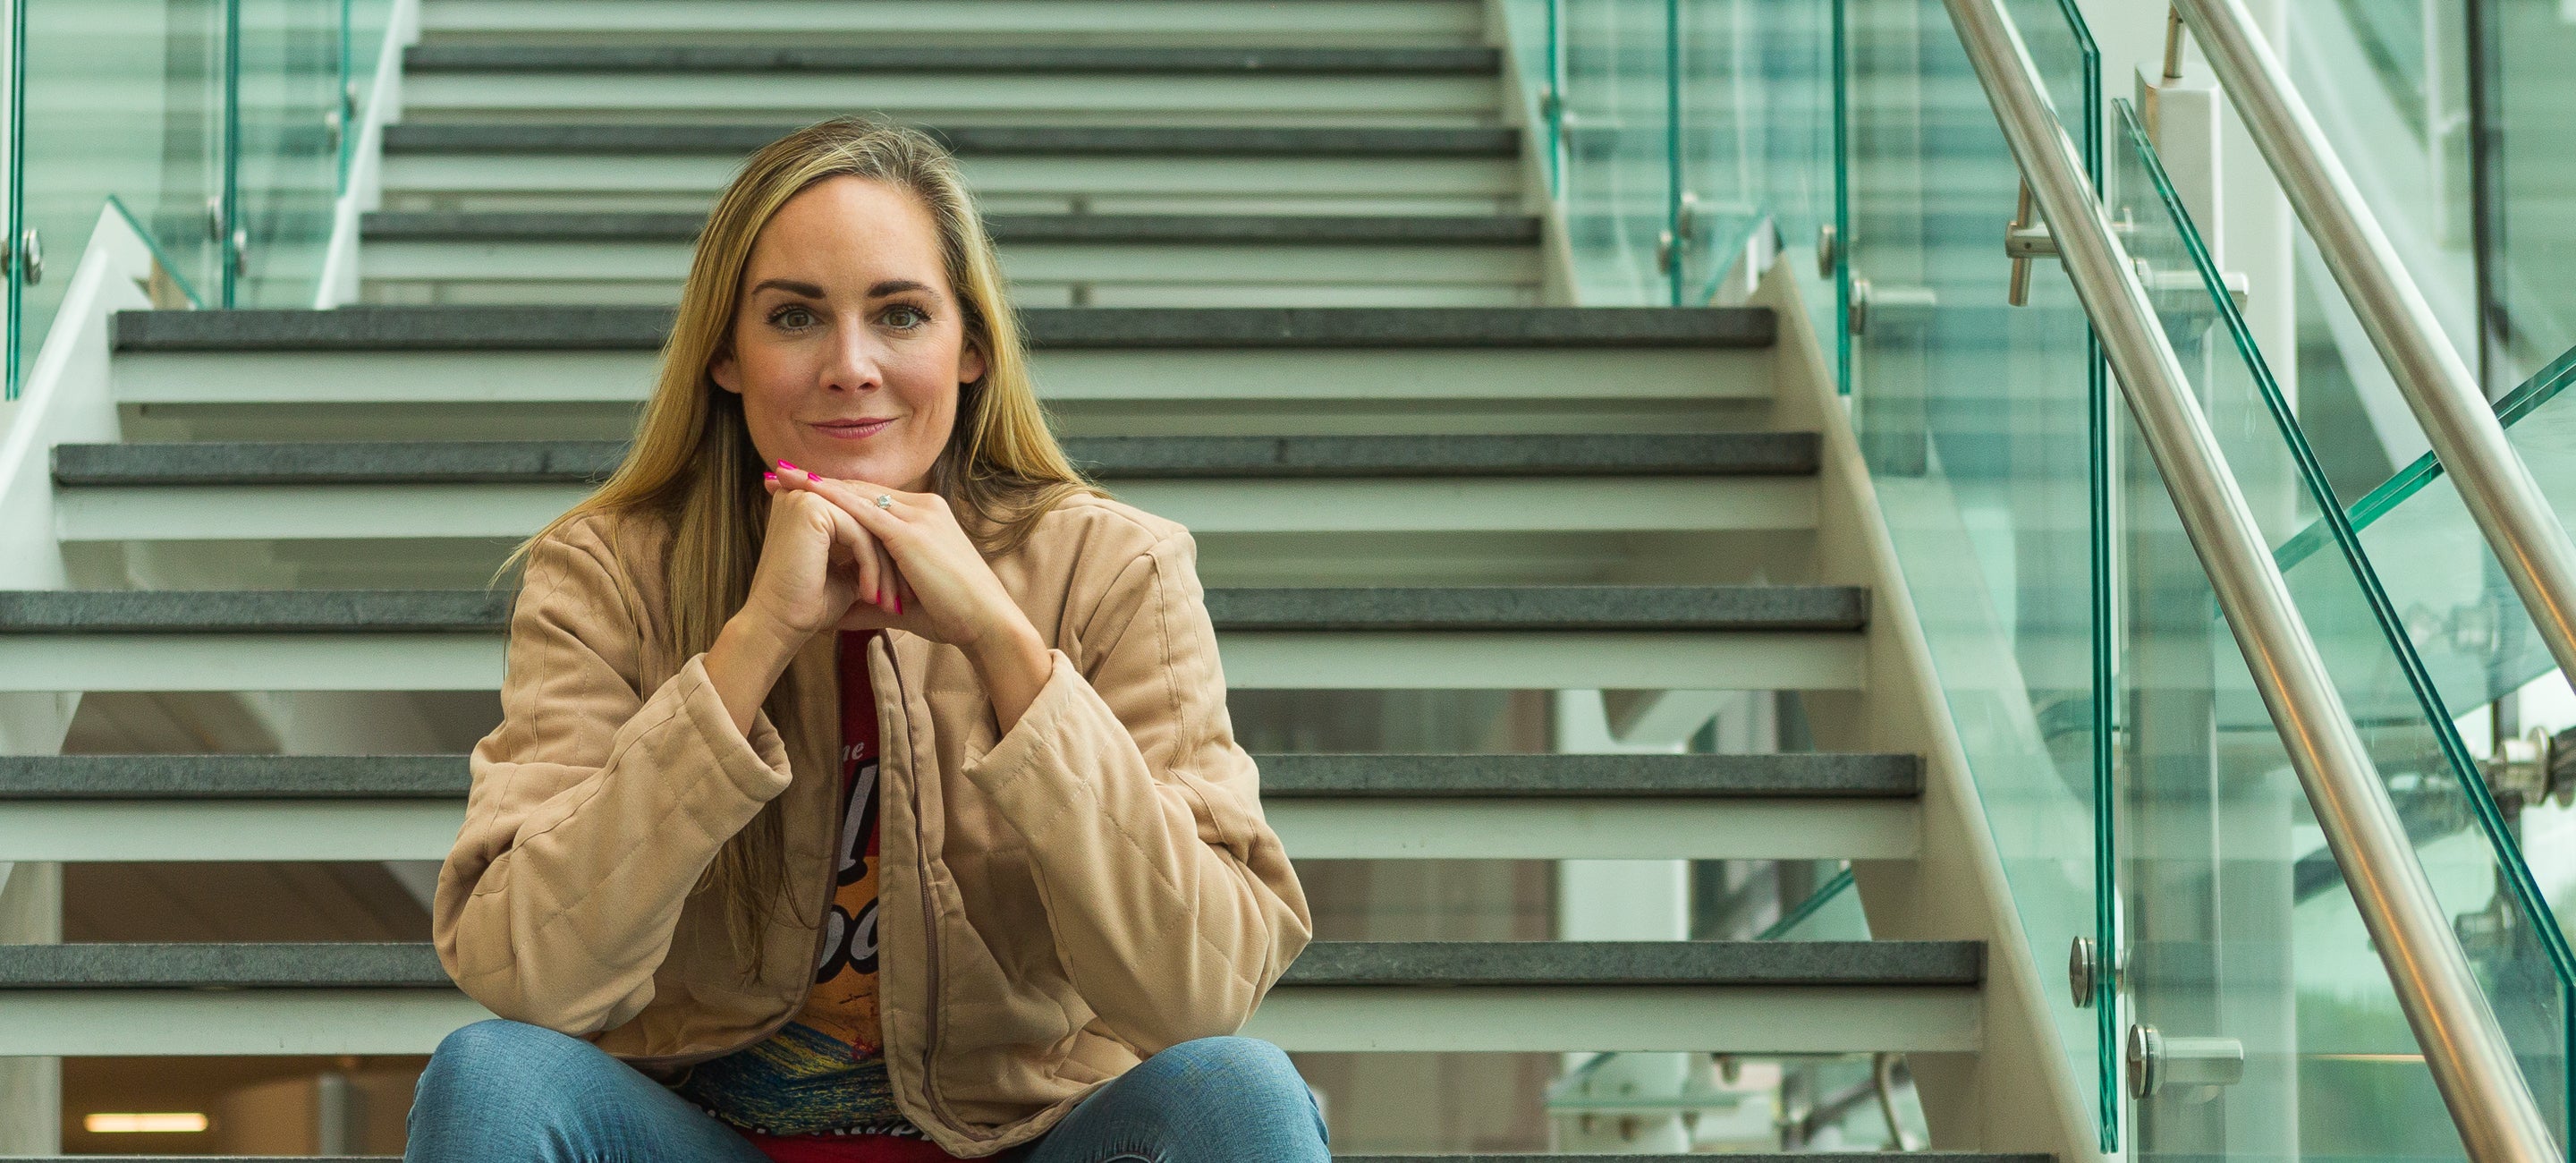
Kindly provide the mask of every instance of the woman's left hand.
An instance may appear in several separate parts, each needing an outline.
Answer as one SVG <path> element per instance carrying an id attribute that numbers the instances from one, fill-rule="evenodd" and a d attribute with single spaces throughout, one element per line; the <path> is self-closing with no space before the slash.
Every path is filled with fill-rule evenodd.
<path id="1" fill-rule="evenodd" d="M 901 629 L 962 649 L 976 665 L 1006 732 L 1043 687 L 1051 667 L 1046 644 L 965 532 L 946 499 L 934 493 L 910 493 L 865 482 L 816 477 L 804 470 L 780 467 L 767 487 L 816 492 L 848 512 L 892 557 L 896 575 L 896 612 L 891 617 L 873 607 L 855 606 L 850 613 L 880 625 Z M 888 506 L 877 505 L 880 496 L 890 498 Z"/>

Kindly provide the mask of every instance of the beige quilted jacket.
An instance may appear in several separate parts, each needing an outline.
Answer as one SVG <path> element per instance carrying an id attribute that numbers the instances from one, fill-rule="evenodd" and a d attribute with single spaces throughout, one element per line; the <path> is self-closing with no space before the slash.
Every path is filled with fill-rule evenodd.
<path id="1" fill-rule="evenodd" d="M 1311 916 L 1286 854 L 1262 816 L 1254 763 L 1233 740 L 1214 635 L 1185 529 L 1114 501 L 1079 497 L 1040 519 L 1027 544 L 991 564 L 1053 649 L 1053 675 L 1024 717 L 1004 736 L 963 652 L 894 630 L 868 651 L 883 735 L 880 942 L 882 1029 L 895 1096 L 906 1116 L 956 1156 L 984 1156 L 1036 1137 L 1093 1089 L 1165 1046 L 1238 1030 L 1310 936 Z M 794 665 L 807 676 L 800 738 L 784 738 L 764 712 L 738 733 L 697 656 L 655 671 L 664 532 L 649 518 L 592 516 L 534 548 L 511 621 L 502 723 L 474 748 L 467 820 L 441 875 L 434 908 L 435 947 L 459 988 L 498 1015 L 584 1037 L 658 1079 L 768 1036 L 798 1009 L 809 986 L 833 882 L 839 698 L 832 631 L 815 636 Z M 782 796 L 792 903 L 766 933 L 767 972 L 744 985 L 747 952 L 728 941 L 717 893 L 689 894 L 723 842 Z"/>

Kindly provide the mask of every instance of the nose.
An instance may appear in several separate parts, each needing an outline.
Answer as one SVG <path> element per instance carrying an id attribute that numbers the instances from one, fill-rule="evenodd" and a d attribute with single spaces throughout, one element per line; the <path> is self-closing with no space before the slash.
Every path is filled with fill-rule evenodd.
<path id="1" fill-rule="evenodd" d="M 866 391 L 883 387 L 883 363 L 881 346 L 871 329 L 858 320 L 852 320 L 834 330 L 834 337 L 829 356 L 821 369 L 821 386 L 827 390 Z"/>

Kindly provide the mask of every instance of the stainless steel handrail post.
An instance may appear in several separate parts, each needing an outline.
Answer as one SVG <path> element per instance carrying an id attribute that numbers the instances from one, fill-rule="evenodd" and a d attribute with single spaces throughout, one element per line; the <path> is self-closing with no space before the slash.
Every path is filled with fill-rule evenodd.
<path id="1" fill-rule="evenodd" d="M 2043 90 L 2017 31 L 1997 0 L 1943 0 L 2019 165 L 2055 235 L 2063 265 L 2099 338 L 2315 813 L 2471 1157 L 2481 1163 L 2555 1163 L 2558 1153 L 2516 1060 L 2416 857 L 2393 805 L 2245 503 L 2142 285 Z"/>
<path id="2" fill-rule="evenodd" d="M 2576 677 L 2576 547 L 2519 457 L 2465 363 L 2444 336 L 2431 310 L 2281 65 L 2239 0 L 2173 0 L 2237 112 L 2257 144 L 2414 413 L 2437 456 L 2537 625 L 2561 672 Z"/>

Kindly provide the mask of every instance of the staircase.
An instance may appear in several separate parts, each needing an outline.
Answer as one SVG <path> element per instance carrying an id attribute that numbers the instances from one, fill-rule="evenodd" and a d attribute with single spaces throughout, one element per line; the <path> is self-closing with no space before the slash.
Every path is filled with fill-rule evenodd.
<path id="1" fill-rule="evenodd" d="M 1988 963 L 2013 922 L 1972 798 L 1937 752 L 1947 726 L 1850 444 L 1795 303 L 1681 310 L 1572 307 L 1544 252 L 1547 228 L 1483 5 L 1462 0 L 1169 0 L 883 3 L 427 0 L 382 158 L 383 208 L 365 217 L 357 304 L 330 311 L 123 311 L 109 335 L 118 440 L 56 445 L 51 464 L 57 546 L 82 588 L 0 593 L 0 692 L 184 693 L 201 712 L 266 720 L 335 711 L 341 754 L 91 754 L 0 758 L 0 856 L 24 862 L 433 861 L 446 855 L 469 782 L 462 754 L 393 754 L 426 723 L 471 719 L 499 682 L 510 593 L 481 588 L 502 549 L 581 497 L 617 460 L 704 207 L 741 155 L 798 122 L 857 107 L 935 126 L 965 161 L 1026 312 L 1038 377 L 1071 453 L 1122 498 L 1193 528 L 1230 681 L 1246 691 L 1798 691 L 1825 752 L 1800 754 L 1273 754 L 1260 757 L 1270 820 L 1301 860 L 1855 860 L 1880 941 L 1318 941 L 1245 1031 L 1295 1051 L 1909 1053 L 1945 1159 L 2037 1162 L 2063 1137 L 2035 1078 L 2066 1068 L 2034 1000 L 2036 973 Z M 0 945 L 0 1056 L 421 1054 L 482 1011 L 453 988 L 425 943 Z"/>

